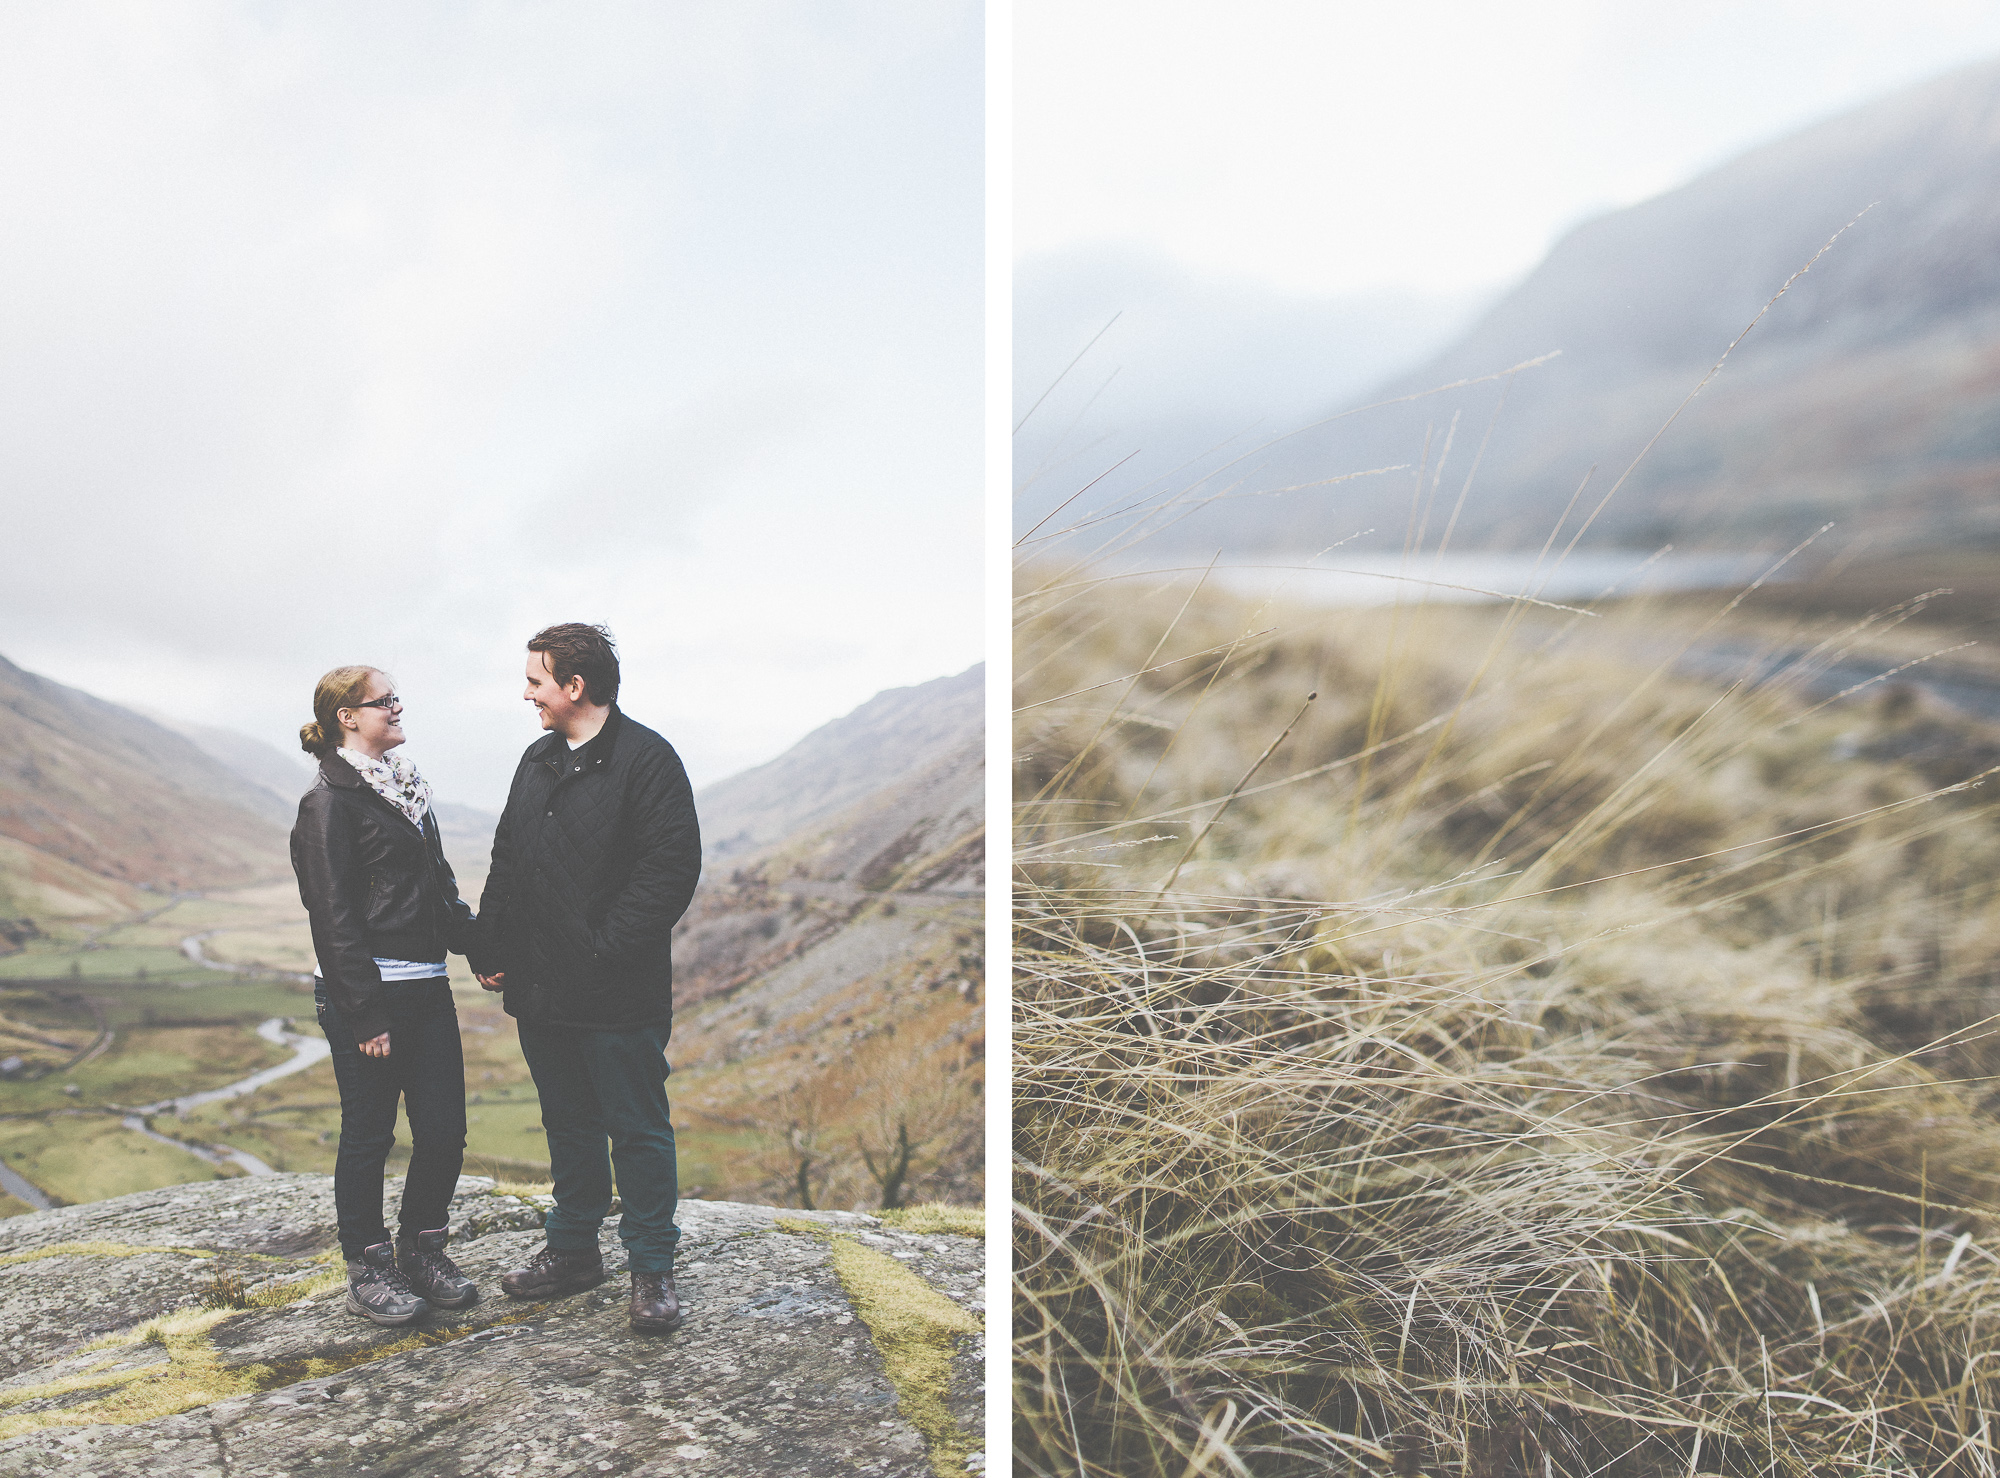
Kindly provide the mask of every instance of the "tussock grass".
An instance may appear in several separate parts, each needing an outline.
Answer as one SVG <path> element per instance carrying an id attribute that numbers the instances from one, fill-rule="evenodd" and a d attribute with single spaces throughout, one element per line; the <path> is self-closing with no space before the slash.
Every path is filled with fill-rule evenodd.
<path id="1" fill-rule="evenodd" d="M 196 1291 L 200 1306 L 206 1309 L 242 1309 L 250 1307 L 247 1283 L 239 1271 L 222 1269 L 198 1286 Z"/>
<path id="2" fill-rule="evenodd" d="M 975 1238 L 984 1237 L 985 1222 L 983 1206 L 931 1201 L 908 1207 L 884 1209 L 875 1213 L 886 1225 L 902 1231 L 920 1234 L 945 1233 Z"/>
<path id="3" fill-rule="evenodd" d="M 1325 614 L 1265 607 L 1189 588 L 1028 572 L 1017 633 L 1015 1369 L 1018 1467 L 1034 1474 L 1994 1474 L 2000 1457 L 2000 1121 L 1993 1113 L 2000 1001 L 2000 831 L 1978 771 L 1941 776 L 1895 758 L 1909 725 L 1955 723 L 1894 695 L 1825 706 L 1805 682 L 1904 611 L 1806 640 L 1773 677 L 1731 686 L 1676 678 L 1673 656 L 1704 632 L 1640 608 L 1591 617 L 1518 605 Z"/>
<path id="4" fill-rule="evenodd" d="M 162 1254 L 191 1258 L 212 1258 L 217 1254 L 211 1249 L 135 1245 L 101 1240 L 55 1243 L 48 1246 L 0 1255 L 0 1267 L 53 1258 L 71 1256 L 122 1257 Z"/>
<path id="5" fill-rule="evenodd" d="M 529 1183 L 525 1182 L 502 1181 L 497 1183 L 488 1194 L 493 1196 L 522 1198 L 553 1195 L 552 1182 Z"/>

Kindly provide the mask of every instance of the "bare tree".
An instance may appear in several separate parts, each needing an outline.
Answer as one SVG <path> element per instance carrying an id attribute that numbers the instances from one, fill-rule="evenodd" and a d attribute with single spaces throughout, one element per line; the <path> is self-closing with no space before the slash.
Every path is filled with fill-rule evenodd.
<path id="1" fill-rule="evenodd" d="M 814 1178 L 823 1178 L 828 1155 L 822 1141 L 823 1106 L 817 1084 L 805 1084 L 787 1090 L 772 1100 L 756 1121 L 767 1145 L 761 1164 L 770 1185 L 788 1195 L 792 1204 L 803 1210 L 815 1210 Z"/>
<path id="2" fill-rule="evenodd" d="M 974 1154 L 983 1126 L 979 1094 L 960 1050 L 949 1059 L 938 1053 L 914 1065 L 892 1082 L 878 1082 L 873 1088 L 875 1106 L 866 1126 L 856 1137 L 856 1143 L 884 1210 L 907 1205 L 913 1183 L 946 1168 L 956 1173 L 961 1161 Z"/>
<path id="3" fill-rule="evenodd" d="M 865 1139 L 859 1140 L 859 1148 L 870 1175 L 876 1182 L 880 1192 L 880 1206 L 884 1209 L 894 1209 L 903 1205 L 903 1193 L 911 1164 L 917 1149 L 923 1141 L 913 1143 L 908 1132 L 907 1121 L 899 1118 L 896 1123 L 893 1144 L 882 1148 L 880 1161 Z"/>

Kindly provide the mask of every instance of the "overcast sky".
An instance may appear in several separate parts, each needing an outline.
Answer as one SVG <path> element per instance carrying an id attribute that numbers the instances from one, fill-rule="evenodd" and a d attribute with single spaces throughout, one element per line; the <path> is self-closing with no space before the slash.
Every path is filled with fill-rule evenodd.
<path id="1" fill-rule="evenodd" d="M 347 661 L 388 667 L 408 701 L 409 753 L 447 799 L 495 807 L 535 723 L 519 696 L 522 642 L 550 620 L 607 621 L 624 650 L 627 710 L 674 740 L 698 785 L 762 760 L 881 689 L 954 673 L 980 659 L 982 53 L 974 3 L 519 3 L 8 2 L 0 5 L 0 500 L 0 654 L 64 683 L 293 747 L 319 673 Z"/>
<path id="2" fill-rule="evenodd" d="M 1286 429 L 1424 357 L 1583 218 L 1650 197 L 1745 149 L 1952 67 L 2000 55 L 2000 4 L 1946 0 L 1538 0 L 1499 6 L 1484 0 L 1243 0 L 1227 5 L 1176 0 L 1015 0 L 1016 399 L 1024 410 L 1116 311 L 1125 315 L 1043 409 L 1023 441 L 1022 478 L 1055 465 L 1062 495 L 1143 440 L 1182 451 L 1170 428 L 1198 425 L 1200 437 L 1234 432 L 1261 414 L 1266 430 Z"/>

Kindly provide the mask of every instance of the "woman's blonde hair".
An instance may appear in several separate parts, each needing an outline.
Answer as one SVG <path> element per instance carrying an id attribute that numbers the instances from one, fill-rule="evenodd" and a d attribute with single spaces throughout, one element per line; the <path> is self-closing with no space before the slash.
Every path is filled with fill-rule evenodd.
<path id="1" fill-rule="evenodd" d="M 336 713 L 342 708 L 353 707 L 365 700 L 370 678 L 381 670 L 368 666 L 343 666 L 331 670 L 320 678 L 314 690 L 313 705 L 315 720 L 300 729 L 301 748 L 307 753 L 324 758 L 340 746 L 340 729 Z"/>

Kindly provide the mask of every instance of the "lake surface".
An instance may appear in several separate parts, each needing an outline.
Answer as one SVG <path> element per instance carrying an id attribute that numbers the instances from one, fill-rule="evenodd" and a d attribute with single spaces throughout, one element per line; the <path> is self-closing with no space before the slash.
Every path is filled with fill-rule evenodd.
<path id="1" fill-rule="evenodd" d="M 1502 600 L 1524 595 L 1548 601 L 1568 602 L 1673 590 L 1740 587 L 1754 581 L 1775 562 L 1775 556 L 1611 550 L 1577 551 L 1560 560 L 1531 553 L 1346 554 L 1336 551 L 1314 561 L 1246 560 L 1217 565 L 1209 580 L 1240 595 L 1283 597 L 1316 605 L 1358 607 L 1420 602 L 1474 602 Z M 1202 564 L 1179 567 L 1186 575 L 1200 575 Z"/>

